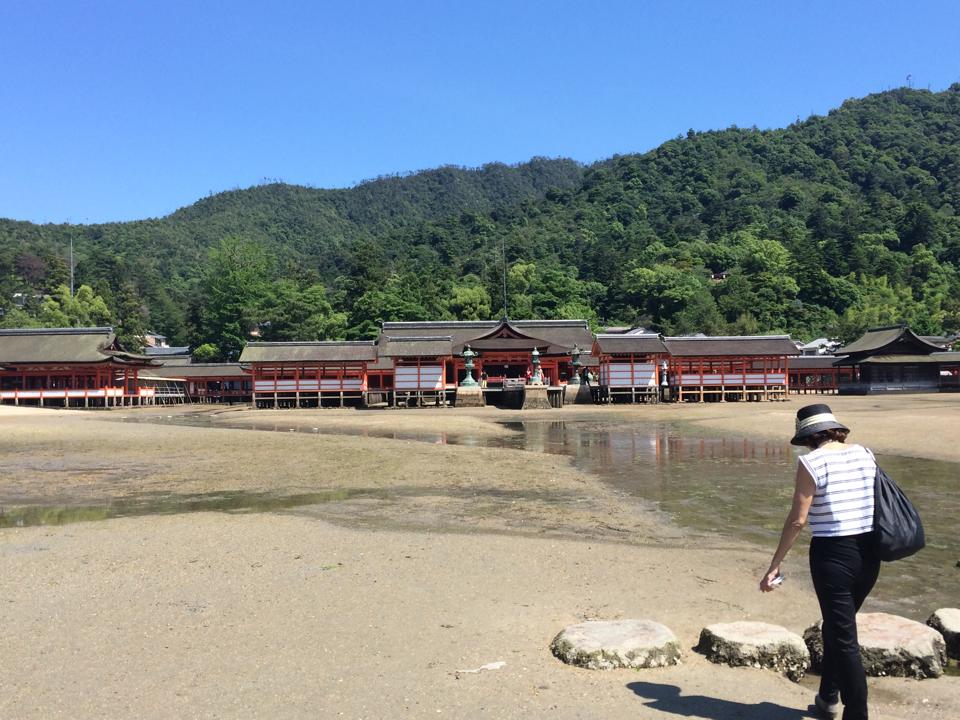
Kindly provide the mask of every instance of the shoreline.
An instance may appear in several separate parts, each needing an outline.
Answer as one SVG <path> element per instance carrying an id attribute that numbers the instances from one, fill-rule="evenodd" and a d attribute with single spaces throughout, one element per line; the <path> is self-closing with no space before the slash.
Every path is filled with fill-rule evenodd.
<path id="1" fill-rule="evenodd" d="M 232 423 L 254 425 L 267 423 L 300 428 L 379 431 L 403 429 L 421 432 L 466 432 L 495 437 L 510 432 L 500 424 L 528 420 L 621 420 L 638 423 L 679 422 L 719 432 L 747 434 L 787 442 L 792 434 L 796 410 L 806 404 L 827 403 L 841 422 L 851 427 L 851 441 L 867 445 L 881 453 L 960 463 L 960 445 L 943 442 L 944 431 L 960 416 L 960 393 L 892 394 L 871 396 L 792 395 L 787 402 L 671 403 L 644 405 L 567 406 L 556 410 L 504 410 L 493 407 L 477 408 L 343 409 L 253 410 L 247 405 L 186 405 L 119 408 L 92 410 L 0 406 L 0 422 L 6 417 L 68 416 L 112 421 L 121 416 L 175 415 L 211 415 L 213 426 Z"/>

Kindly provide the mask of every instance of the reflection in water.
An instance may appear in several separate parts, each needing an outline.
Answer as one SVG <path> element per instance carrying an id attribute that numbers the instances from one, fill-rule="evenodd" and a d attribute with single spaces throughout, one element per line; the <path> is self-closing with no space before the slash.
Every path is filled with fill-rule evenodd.
<path id="1" fill-rule="evenodd" d="M 340 428 L 335 433 L 433 443 L 506 448 L 569 456 L 577 469 L 596 474 L 627 494 L 652 502 L 694 534 L 738 538 L 759 543 L 773 550 L 791 501 L 797 450 L 784 441 L 713 435 L 696 428 L 667 424 L 559 420 L 504 423 L 512 432 L 504 436 L 438 432 L 398 432 L 381 429 Z M 916 557 L 885 565 L 871 607 L 896 611 L 924 620 L 935 608 L 956 606 L 960 582 L 956 520 L 960 512 L 960 489 L 956 486 L 956 464 L 883 455 L 879 460 L 909 495 L 923 515 L 929 546 Z M 169 500 L 169 504 L 141 500 L 136 508 L 113 502 L 109 516 L 157 512 L 183 512 L 195 509 L 274 510 L 341 499 L 330 494 L 280 497 L 243 494 Z M 217 421 L 207 413 L 187 416 L 129 416 L 129 421 L 226 428 L 319 434 L 319 427 L 295 427 L 279 422 L 244 424 Z M 69 517 L 70 510 L 24 509 L 41 513 L 41 517 L 21 517 L 15 524 L 55 523 L 58 511 Z M 805 546 L 797 545 L 789 563 L 805 573 Z M 102 508 L 73 508 L 79 519 L 95 519 Z M 14 523 L 0 515 L 0 527 Z"/>
<path id="2" fill-rule="evenodd" d="M 694 428 L 665 425 L 616 425 L 573 421 L 565 423 L 525 423 L 524 428 L 525 448 L 571 455 L 577 468 L 596 473 L 621 490 L 655 503 L 679 524 L 697 533 L 731 536 L 759 543 L 773 551 L 792 499 L 797 450 L 785 442 L 710 435 Z M 924 621 L 936 608 L 956 606 L 960 582 L 960 545 L 957 541 L 956 519 L 960 514 L 960 493 L 956 481 L 956 464 L 895 456 L 879 456 L 879 460 L 915 503 L 924 519 L 928 547 L 912 558 L 883 565 L 879 585 L 871 597 L 871 608 L 899 612 Z M 805 574 L 808 532 L 791 554 L 790 565 Z"/>

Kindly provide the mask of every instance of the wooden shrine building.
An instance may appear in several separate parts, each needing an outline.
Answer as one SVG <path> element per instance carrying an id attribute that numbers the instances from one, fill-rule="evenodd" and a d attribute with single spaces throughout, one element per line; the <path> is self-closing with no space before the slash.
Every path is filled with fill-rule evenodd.
<path id="1" fill-rule="evenodd" d="M 891 392 L 933 392 L 956 389 L 960 363 L 960 352 L 949 352 L 945 342 L 919 336 L 903 324 L 870 329 L 859 339 L 839 350 L 846 355 L 833 363 L 839 368 L 846 370 L 847 376 L 840 379 L 839 394 L 867 394 Z"/>
<path id="2" fill-rule="evenodd" d="M 593 354 L 599 361 L 599 388 L 596 399 L 602 402 L 659 402 L 662 382 L 665 378 L 668 352 L 661 335 L 653 333 L 626 331 L 597 334 L 593 347 Z"/>
<path id="3" fill-rule="evenodd" d="M 838 393 L 840 383 L 849 381 L 852 377 L 852 369 L 848 367 L 838 367 L 835 363 L 845 356 L 825 355 L 802 355 L 790 359 L 788 371 L 789 388 L 791 392 L 801 394 L 834 394 Z"/>
<path id="4" fill-rule="evenodd" d="M 448 335 L 391 335 L 381 334 L 377 346 L 378 358 L 390 364 L 387 373 L 392 391 L 385 394 L 383 401 L 395 405 L 414 405 L 433 404 L 442 405 L 454 402 L 457 386 L 457 359 L 453 356 L 452 337 Z"/>
<path id="5" fill-rule="evenodd" d="M 536 349 L 543 384 L 556 389 L 551 402 L 562 402 L 560 389 L 574 373 L 573 355 L 575 350 L 584 352 L 580 362 L 591 364 L 590 350 L 593 340 L 588 323 L 582 320 L 503 320 L 497 321 L 453 321 L 385 322 L 378 342 L 380 356 L 394 359 L 396 400 L 405 401 L 412 397 L 429 399 L 438 393 L 450 400 L 467 373 L 463 353 L 468 348 L 477 355 L 472 378 L 482 384 L 483 393 L 489 402 L 499 403 L 506 394 L 524 385 L 533 371 L 533 356 Z"/>
<path id="6" fill-rule="evenodd" d="M 902 329 L 877 329 L 845 349 L 846 359 L 797 358 L 800 352 L 788 336 L 666 337 L 640 330 L 618 329 L 593 336 L 585 320 L 517 320 L 384 322 L 377 341 L 249 342 L 236 363 L 187 363 L 171 348 L 166 360 L 128 353 L 118 346 L 111 328 L 0 330 L 0 402 L 90 406 L 176 402 L 252 402 L 255 407 L 335 407 L 371 405 L 446 405 L 469 401 L 515 407 L 559 407 L 565 402 L 620 402 L 768 400 L 785 399 L 791 383 L 807 392 L 843 391 L 845 377 L 862 384 L 897 366 L 903 375 L 920 371 L 929 387 L 945 386 L 945 377 L 960 388 L 960 355 Z M 585 380 L 578 388 L 574 376 Z"/>
<path id="7" fill-rule="evenodd" d="M 162 400 L 172 401 L 177 397 L 181 397 L 181 402 L 196 403 L 245 403 L 252 402 L 252 390 L 253 384 L 251 376 L 240 363 L 211 363 L 165 364 L 161 367 L 152 369 L 148 376 L 141 376 L 142 383 L 155 385 L 158 402 Z"/>
<path id="8" fill-rule="evenodd" d="M 364 403 L 367 386 L 367 366 L 377 360 L 377 349 L 374 341 L 313 341 L 309 342 L 252 342 L 247 344 L 240 356 L 240 364 L 250 366 L 252 386 L 252 400 L 254 407 L 311 407 L 360 405 Z"/>
<path id="9" fill-rule="evenodd" d="M 140 386 L 139 375 L 154 368 L 155 364 L 149 357 L 128 352 L 119 346 L 113 329 L 109 327 L 85 328 L 41 328 L 0 330 L 0 403 L 68 407 L 100 407 L 153 404 L 154 389 Z"/>
<path id="10" fill-rule="evenodd" d="M 800 355 L 796 345 L 787 335 L 765 336 L 711 336 L 665 337 L 663 341 L 669 355 L 667 362 L 668 387 L 673 399 L 680 401 L 786 400 L 788 389 L 788 358 Z"/>

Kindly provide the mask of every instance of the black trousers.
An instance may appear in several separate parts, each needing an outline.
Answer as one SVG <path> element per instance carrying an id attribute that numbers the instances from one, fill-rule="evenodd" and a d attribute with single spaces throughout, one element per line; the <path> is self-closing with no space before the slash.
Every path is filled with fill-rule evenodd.
<path id="1" fill-rule="evenodd" d="M 822 632 L 824 649 L 823 666 L 819 693 L 823 699 L 833 703 L 839 696 L 844 705 L 843 720 L 868 720 L 866 674 L 860 657 L 856 621 L 856 614 L 875 583 L 879 573 L 880 562 L 871 548 L 871 532 L 861 535 L 841 537 L 813 537 L 810 548 L 810 568 L 823 619 Z"/>

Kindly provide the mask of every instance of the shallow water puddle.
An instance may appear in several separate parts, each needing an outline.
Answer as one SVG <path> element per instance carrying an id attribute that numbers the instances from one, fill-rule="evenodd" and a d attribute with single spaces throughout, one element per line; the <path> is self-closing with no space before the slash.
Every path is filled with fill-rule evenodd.
<path id="1" fill-rule="evenodd" d="M 225 492 L 183 495 L 152 493 L 105 501 L 103 504 L 68 504 L 0 507 L 0 528 L 46 525 L 60 525 L 113 518 L 211 511 L 234 512 L 268 512 L 361 498 L 383 499 L 386 495 L 382 490 L 352 489 L 290 495 L 261 492 Z"/>
<path id="2" fill-rule="evenodd" d="M 146 493 L 107 500 L 98 504 L 82 501 L 38 504 L 14 503 L 0 507 L 0 528 L 57 525 L 125 517 L 177 514 L 195 512 L 222 512 L 251 513 L 293 510 L 353 500 L 371 500 L 383 502 L 422 497 L 435 497 L 438 492 L 435 488 L 392 487 L 388 490 L 380 488 L 335 489 L 313 493 L 285 494 L 273 492 L 238 491 L 192 494 Z M 565 494 L 509 490 L 493 487 L 473 487 L 460 489 L 447 489 L 442 493 L 446 497 L 471 501 L 484 500 L 503 503 L 534 501 L 549 503 L 569 502 L 575 500 Z"/>

